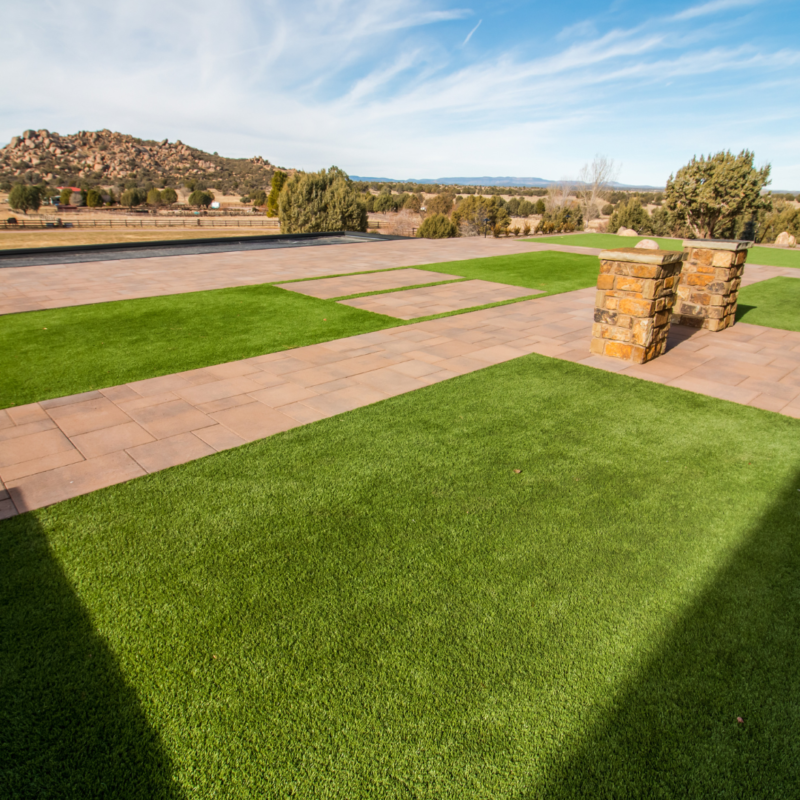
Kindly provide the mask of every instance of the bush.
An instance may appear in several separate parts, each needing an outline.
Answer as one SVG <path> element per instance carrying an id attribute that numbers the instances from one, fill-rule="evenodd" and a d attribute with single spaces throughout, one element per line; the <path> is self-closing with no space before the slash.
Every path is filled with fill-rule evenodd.
<path id="1" fill-rule="evenodd" d="M 267 203 L 267 196 L 266 192 L 262 190 L 259 190 L 251 194 L 250 199 L 254 206 L 265 206 Z"/>
<path id="2" fill-rule="evenodd" d="M 86 205 L 92 208 L 101 207 L 103 204 L 103 198 L 99 190 L 93 188 L 88 191 L 86 197 Z"/>
<path id="3" fill-rule="evenodd" d="M 607 228 L 609 233 L 615 233 L 622 227 L 633 229 L 640 234 L 648 234 L 652 233 L 652 222 L 650 217 L 646 210 L 642 207 L 638 198 L 634 198 L 620 203 L 612 215 Z"/>
<path id="4" fill-rule="evenodd" d="M 127 188 L 122 194 L 120 200 L 120 204 L 127 207 L 132 207 L 140 205 L 144 199 L 141 192 L 135 188 Z"/>
<path id="5" fill-rule="evenodd" d="M 501 227 L 508 224 L 509 219 L 507 210 L 503 204 L 498 202 L 499 198 L 495 197 L 487 198 L 480 195 L 471 195 L 463 200 L 452 213 L 452 218 L 462 236 L 476 236 L 484 234 L 489 230 L 499 225 Z"/>
<path id="6" fill-rule="evenodd" d="M 12 209 L 24 212 L 31 210 L 36 211 L 41 205 L 41 193 L 38 187 L 21 184 L 14 185 L 9 194 L 8 201 L 9 205 Z"/>
<path id="7" fill-rule="evenodd" d="M 69 205 L 72 193 L 70 188 L 66 187 L 60 190 L 59 201 L 61 205 Z"/>
<path id="8" fill-rule="evenodd" d="M 271 188 L 266 205 L 266 216 L 271 217 L 275 217 L 279 215 L 279 202 L 281 192 L 288 178 L 288 173 L 278 170 L 273 173 L 271 184 Z"/>
<path id="9" fill-rule="evenodd" d="M 421 197 L 417 194 L 409 194 L 404 204 L 404 208 L 414 213 L 419 213 L 421 209 L 422 203 Z"/>
<path id="10" fill-rule="evenodd" d="M 147 205 L 153 206 L 157 206 L 161 204 L 162 198 L 161 193 L 158 189 L 152 188 L 147 193 L 146 197 L 146 201 Z"/>
<path id="11" fill-rule="evenodd" d="M 614 207 L 611 203 L 607 203 L 602 207 L 601 212 L 603 215 L 608 216 L 612 215 L 614 211 Z"/>
<path id="12" fill-rule="evenodd" d="M 521 232 L 521 228 L 519 226 L 515 226 L 511 229 L 511 233 L 516 237 L 519 236 Z"/>
<path id="13" fill-rule="evenodd" d="M 772 211 L 766 215 L 760 229 L 758 237 L 759 241 L 774 242 L 778 235 L 785 231 L 800 239 L 800 209 L 796 209 L 790 203 L 781 203 L 776 205 Z"/>
<path id="14" fill-rule="evenodd" d="M 562 207 L 549 212 L 545 212 L 536 228 L 536 232 L 548 234 L 552 233 L 571 232 L 583 229 L 583 215 L 580 207 L 576 205 Z"/>
<path id="15" fill-rule="evenodd" d="M 171 205 L 178 201 L 178 197 L 177 192 L 172 188 L 166 188 L 161 191 L 161 202 L 166 205 Z"/>
<path id="16" fill-rule="evenodd" d="M 436 213 L 426 217 L 417 233 L 417 237 L 434 239 L 451 238 L 458 236 L 458 226 L 446 214 L 440 213 Z"/>
<path id="17" fill-rule="evenodd" d="M 440 214 L 449 216 L 453 209 L 454 201 L 453 194 L 443 193 L 427 199 L 426 204 L 426 213 L 435 215 Z M 441 237 L 426 237 L 429 238 L 443 238 Z"/>
<path id="18" fill-rule="evenodd" d="M 285 183 L 279 195 L 278 211 L 282 233 L 349 231 L 367 231 L 367 212 L 355 186 L 344 171 L 332 165 L 330 169 L 312 173 L 297 173 Z"/>
<path id="19" fill-rule="evenodd" d="M 544 215 L 546 211 L 546 206 L 544 200 L 540 198 L 534 205 L 534 214 L 539 215 Z"/>
<path id="20" fill-rule="evenodd" d="M 531 232 L 531 228 L 530 224 L 526 222 L 523 227 L 522 231 L 522 235 L 524 236 L 528 236 Z"/>
<path id="21" fill-rule="evenodd" d="M 214 196 L 210 192 L 199 190 L 195 190 L 189 196 L 188 201 L 191 206 L 200 207 L 208 207 L 214 201 Z"/>
<path id="22" fill-rule="evenodd" d="M 380 213 L 393 212 L 397 210 L 397 204 L 390 190 L 384 189 L 374 200 L 374 211 Z"/>
<path id="23" fill-rule="evenodd" d="M 522 200 L 519 204 L 517 213 L 516 215 L 520 217 L 527 217 L 535 213 L 535 204 L 530 202 L 529 200 Z"/>

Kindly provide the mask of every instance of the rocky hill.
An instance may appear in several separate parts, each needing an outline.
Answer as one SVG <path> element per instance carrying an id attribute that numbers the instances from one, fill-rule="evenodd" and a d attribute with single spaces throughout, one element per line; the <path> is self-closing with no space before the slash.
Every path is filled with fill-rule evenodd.
<path id="1" fill-rule="evenodd" d="M 8 145 L 0 150 L 0 187 L 6 188 L 15 183 L 45 183 L 52 187 L 61 185 L 119 187 L 134 185 L 143 187 L 148 185 L 177 187 L 191 182 L 201 188 L 212 187 L 227 192 L 244 193 L 269 187 L 274 168 L 269 161 L 259 156 L 248 159 L 226 158 L 191 147 L 178 140 L 174 142 L 145 140 L 108 130 L 62 135 L 44 130 L 26 130 L 21 136 L 14 136 Z"/>

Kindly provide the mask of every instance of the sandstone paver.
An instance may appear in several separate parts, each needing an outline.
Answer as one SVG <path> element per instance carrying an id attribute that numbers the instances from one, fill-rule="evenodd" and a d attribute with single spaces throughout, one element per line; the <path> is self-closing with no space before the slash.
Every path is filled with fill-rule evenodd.
<path id="1" fill-rule="evenodd" d="M 416 269 L 412 268 L 331 278 L 325 278 L 316 280 L 279 284 L 279 288 L 322 299 L 328 299 L 363 293 L 376 292 L 450 280 L 461 280 L 461 276 Z"/>

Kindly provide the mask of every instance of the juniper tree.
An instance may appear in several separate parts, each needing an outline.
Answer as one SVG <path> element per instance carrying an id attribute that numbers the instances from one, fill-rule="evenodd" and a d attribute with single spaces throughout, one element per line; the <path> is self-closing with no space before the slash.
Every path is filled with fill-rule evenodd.
<path id="1" fill-rule="evenodd" d="M 356 188 L 345 172 L 334 165 L 330 169 L 311 173 L 297 173 L 285 183 L 279 195 L 278 211 L 282 233 L 347 231 L 367 231 L 367 210 Z"/>

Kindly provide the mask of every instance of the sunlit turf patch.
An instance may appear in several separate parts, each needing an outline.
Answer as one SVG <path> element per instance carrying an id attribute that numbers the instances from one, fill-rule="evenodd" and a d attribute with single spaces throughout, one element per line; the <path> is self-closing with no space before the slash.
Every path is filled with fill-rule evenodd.
<path id="1" fill-rule="evenodd" d="M 265 284 L 0 316 L 0 408 L 42 400 L 327 341 L 404 324 L 401 320 L 306 296 Z M 553 253 L 538 253 L 421 266 L 430 271 L 480 278 L 543 290 L 548 294 L 594 285 L 599 267 L 595 258 Z"/>
<path id="2" fill-rule="evenodd" d="M 754 324 L 800 332 L 800 279 L 785 277 L 775 277 L 740 289 L 738 303 L 737 320 Z"/>
<path id="3" fill-rule="evenodd" d="M 72 796 L 233 797 L 397 798 L 650 797 L 655 786 L 661 796 L 793 797 L 800 754 L 800 687 L 796 679 L 800 637 L 800 481 L 800 421 L 544 357 L 531 355 L 214 456 L 0 523 L 0 675 L 0 738 L 10 796 Z"/>
<path id="4" fill-rule="evenodd" d="M 662 249 L 671 250 L 682 250 L 682 240 L 647 236 L 631 237 L 622 237 L 615 234 L 591 234 L 587 233 L 563 236 L 539 237 L 523 240 L 543 244 L 548 243 L 580 247 L 601 248 L 613 249 L 623 247 L 631 247 L 645 238 L 654 239 Z M 770 266 L 800 268 L 800 249 L 781 249 L 755 246 L 748 251 L 748 263 Z"/>

